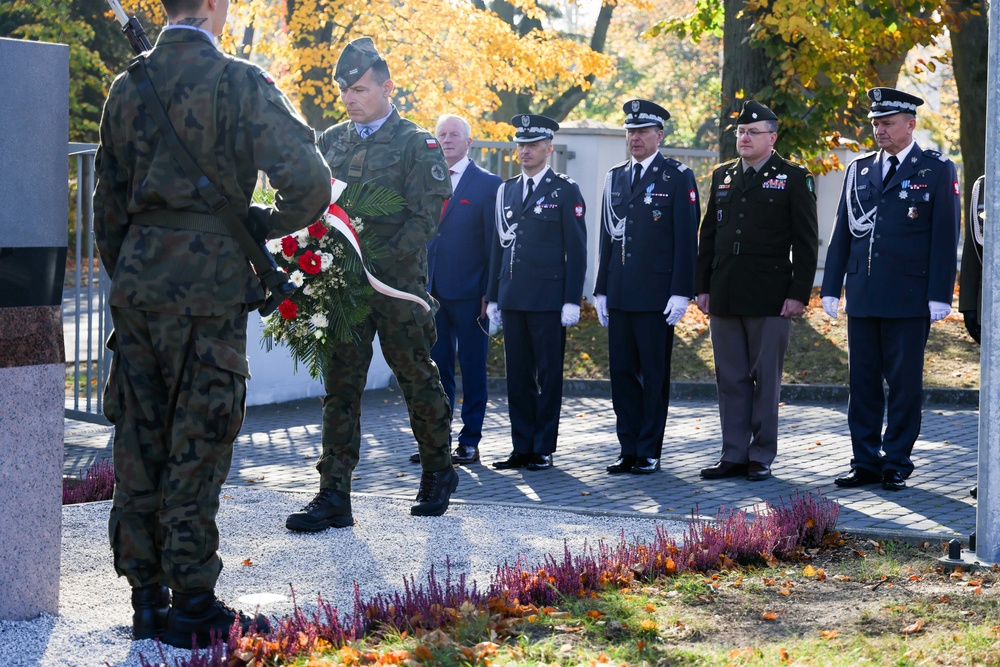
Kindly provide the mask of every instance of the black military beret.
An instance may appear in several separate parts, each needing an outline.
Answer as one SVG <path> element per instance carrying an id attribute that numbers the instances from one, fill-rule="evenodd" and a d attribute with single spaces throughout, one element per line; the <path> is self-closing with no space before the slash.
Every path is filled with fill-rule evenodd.
<path id="1" fill-rule="evenodd" d="M 751 99 L 745 101 L 737 120 L 737 125 L 746 124 L 751 124 L 759 121 L 763 121 L 767 120 L 774 121 L 778 120 L 777 116 L 766 106 L 755 100 Z"/>
<path id="2" fill-rule="evenodd" d="M 349 87 L 355 83 L 374 65 L 382 59 L 371 37 L 362 37 L 348 43 L 344 48 L 339 57 L 337 63 L 334 78 L 338 85 L 342 87 Z"/>
<path id="3" fill-rule="evenodd" d="M 646 100 L 637 99 L 626 102 L 623 106 L 623 110 L 626 114 L 624 126 L 627 129 L 635 129 L 654 126 L 664 129 L 664 124 L 670 117 L 669 112 L 661 106 Z"/>
<path id="4" fill-rule="evenodd" d="M 513 117 L 510 122 L 516 129 L 514 143 L 530 143 L 545 139 L 551 139 L 560 126 L 555 120 L 543 115 L 531 114 L 521 114 Z"/>
<path id="5" fill-rule="evenodd" d="M 884 87 L 875 87 L 867 91 L 867 96 L 872 102 L 868 117 L 873 118 L 885 116 L 903 112 L 916 115 L 917 107 L 924 103 L 923 99 L 896 89 Z"/>

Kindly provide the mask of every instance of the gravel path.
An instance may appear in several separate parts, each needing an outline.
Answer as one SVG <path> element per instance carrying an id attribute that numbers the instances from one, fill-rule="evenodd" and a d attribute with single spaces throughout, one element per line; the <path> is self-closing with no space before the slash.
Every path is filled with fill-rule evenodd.
<path id="1" fill-rule="evenodd" d="M 290 592 L 293 587 L 300 606 L 307 611 L 314 608 L 317 594 L 347 613 L 353 608 L 353 582 L 359 582 L 362 599 L 401 590 L 404 575 L 422 583 L 432 565 L 442 580 L 446 559 L 450 559 L 453 577 L 462 574 L 486 587 L 497 566 L 523 556 L 538 564 L 546 553 L 562 554 L 564 539 L 574 554 L 602 539 L 615 544 L 624 530 L 626 539 L 651 537 L 657 524 L 679 540 L 685 524 L 630 517 L 608 517 L 490 505 L 456 504 L 441 518 L 410 517 L 408 502 L 370 496 L 354 496 L 353 511 L 357 526 L 305 536 L 284 530 L 285 516 L 306 503 L 312 496 L 241 487 L 228 487 L 224 492 L 219 518 L 223 559 L 226 564 L 216 591 L 223 600 L 248 612 L 260 603 L 263 614 L 283 616 L 292 610 Z M 4 666 L 139 667 L 141 653 L 151 660 L 159 657 L 154 641 L 130 641 L 131 613 L 128 584 L 114 574 L 107 539 L 108 502 L 64 507 L 63 518 L 60 614 L 25 622 L 0 622 L 0 654 Z M 163 656 L 169 666 L 189 652 L 165 646 Z"/>

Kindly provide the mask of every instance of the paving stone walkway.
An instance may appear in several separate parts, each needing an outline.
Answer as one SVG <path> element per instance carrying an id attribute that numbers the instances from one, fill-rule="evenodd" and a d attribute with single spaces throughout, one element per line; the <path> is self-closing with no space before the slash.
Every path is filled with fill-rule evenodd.
<path id="1" fill-rule="evenodd" d="M 541 507 L 574 511 L 655 515 L 683 520 L 693 513 L 713 517 L 720 507 L 750 509 L 765 502 L 778 503 L 798 492 L 818 492 L 841 505 L 840 529 L 871 535 L 943 538 L 964 537 L 975 530 L 975 502 L 967 493 L 976 484 L 978 409 L 924 406 L 921 435 L 914 448 L 915 471 L 903 492 L 887 492 L 876 486 L 840 490 L 832 479 L 847 471 L 851 453 L 845 404 L 784 403 L 780 410 L 779 451 L 771 480 L 752 483 L 743 479 L 701 480 L 699 470 L 714 463 L 719 453 L 720 427 L 716 403 L 706 400 L 674 400 L 670 407 L 660 472 L 649 476 L 609 475 L 603 470 L 617 455 L 614 415 L 609 397 L 564 396 L 555 468 L 545 471 L 495 470 L 487 464 L 510 452 L 506 397 L 490 398 L 481 447 L 483 462 L 458 468 L 461 482 L 453 498 L 458 501 Z M 314 467 L 320 453 L 321 407 L 318 398 L 250 408 L 236 447 L 229 483 L 298 491 L 318 489 L 318 477 Z M 420 468 L 407 460 L 416 449 L 398 388 L 365 392 L 362 404 L 362 454 L 354 478 L 354 492 L 412 500 L 419 484 Z M 65 473 L 77 475 L 97 460 L 111 456 L 111 427 L 66 421 Z"/>

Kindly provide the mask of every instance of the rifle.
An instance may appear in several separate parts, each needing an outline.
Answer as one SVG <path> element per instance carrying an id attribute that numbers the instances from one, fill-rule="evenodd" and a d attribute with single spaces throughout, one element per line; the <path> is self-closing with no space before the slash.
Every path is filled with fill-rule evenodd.
<path id="1" fill-rule="evenodd" d="M 193 179 L 199 191 L 223 221 L 250 261 L 267 294 L 265 302 L 258 310 L 263 318 L 274 312 L 281 303 L 297 289 L 280 268 L 265 244 L 266 227 L 260 217 L 261 211 L 251 207 L 248 223 L 254 228 L 249 231 L 240 224 L 228 203 L 195 163 L 190 155 L 180 142 L 154 94 L 155 106 L 159 106 L 162 122 L 157 122 L 188 177 Z M 118 0 L 107 0 L 128 39 L 134 53 L 138 56 L 153 48 L 137 16 L 128 17 Z M 155 118 L 156 110 L 151 109 Z"/>

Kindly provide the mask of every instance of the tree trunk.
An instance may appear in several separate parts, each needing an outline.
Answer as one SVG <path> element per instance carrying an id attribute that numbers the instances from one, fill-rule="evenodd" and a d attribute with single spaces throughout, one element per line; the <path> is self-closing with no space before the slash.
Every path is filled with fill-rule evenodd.
<path id="1" fill-rule="evenodd" d="M 754 16 L 744 11 L 746 0 L 724 0 L 723 57 L 721 104 L 719 130 L 720 158 L 723 162 L 737 157 L 735 135 L 731 130 L 735 127 L 735 120 L 742 106 L 744 100 L 752 98 L 760 91 L 771 84 L 771 66 L 763 51 L 749 44 L 750 29 L 754 22 Z M 769 100 L 758 100 L 769 106 Z M 742 10 L 742 15 L 737 17 Z"/>
<path id="2" fill-rule="evenodd" d="M 300 111 L 307 123 L 318 131 L 322 131 L 332 124 L 330 118 L 325 115 L 326 108 L 317 103 L 315 96 L 309 95 L 302 95 L 298 101 Z M 327 21 L 325 25 L 320 26 L 318 21 L 313 29 L 293 36 L 293 43 L 296 48 L 307 48 L 317 44 L 331 44 L 335 22 Z M 312 67 L 299 71 L 299 83 L 314 82 L 319 90 L 323 89 L 326 81 L 332 80 L 333 72 L 317 67 Z M 295 0 L 286 0 L 287 14 L 287 21 L 291 23 L 294 13 L 296 4 Z"/>
<path id="3" fill-rule="evenodd" d="M 960 143 L 963 167 L 964 216 L 970 208 L 972 187 L 976 179 L 985 172 L 985 151 L 987 96 L 987 58 L 989 34 L 987 4 L 985 0 L 961 0 L 952 4 L 953 9 L 969 9 L 972 5 L 980 11 L 979 15 L 971 17 L 952 33 L 953 70 L 959 99 L 960 117 Z"/>

